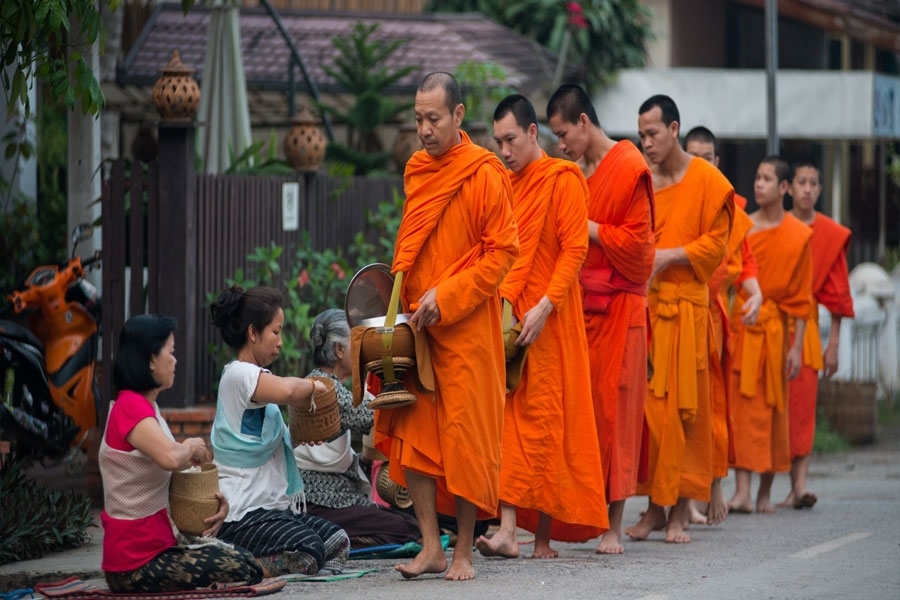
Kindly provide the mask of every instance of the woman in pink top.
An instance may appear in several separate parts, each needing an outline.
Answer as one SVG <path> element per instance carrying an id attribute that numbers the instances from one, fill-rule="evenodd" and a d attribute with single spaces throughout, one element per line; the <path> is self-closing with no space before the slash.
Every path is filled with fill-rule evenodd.
<path id="1" fill-rule="evenodd" d="M 99 454 L 99 461 L 104 491 L 104 510 L 101 516 L 104 529 L 102 568 L 111 591 L 119 593 L 153 593 L 195 589 L 219 582 L 258 583 L 262 577 L 262 569 L 250 553 L 238 547 L 232 547 L 213 539 L 227 516 L 229 505 L 219 493 L 219 513 L 205 520 L 209 527 L 198 544 L 179 545 L 168 512 L 168 492 L 171 473 L 210 461 L 212 456 L 203 439 L 191 438 L 177 443 L 160 413 L 156 400 L 159 393 L 173 386 L 175 373 L 174 339 L 175 321 L 166 316 L 140 315 L 128 320 L 122 330 L 112 376 L 119 395 L 111 406 Z"/>

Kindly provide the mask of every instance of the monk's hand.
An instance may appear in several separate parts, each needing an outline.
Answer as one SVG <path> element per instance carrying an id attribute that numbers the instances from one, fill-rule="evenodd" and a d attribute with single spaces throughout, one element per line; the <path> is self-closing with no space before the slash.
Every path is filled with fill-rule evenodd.
<path id="1" fill-rule="evenodd" d="M 651 280 L 664 270 L 669 267 L 673 260 L 673 249 L 656 249 L 654 257 L 653 267 L 651 275 Z"/>
<path id="2" fill-rule="evenodd" d="M 545 295 L 537 304 L 526 312 L 522 320 L 522 329 L 515 342 L 517 346 L 527 346 L 534 342 L 540 334 L 543 328 L 547 318 L 553 308 L 552 303 Z"/>
<path id="3" fill-rule="evenodd" d="M 742 323 L 746 325 L 751 325 L 755 324 L 763 301 L 763 297 L 760 291 L 749 296 L 742 306 Z"/>
<path id="4" fill-rule="evenodd" d="M 838 348 L 837 344 L 828 343 L 823 354 L 824 372 L 824 377 L 829 378 L 837 372 L 838 368 Z"/>
<path id="5" fill-rule="evenodd" d="M 215 537 L 223 524 L 229 512 L 229 505 L 223 494 L 221 492 L 217 492 L 215 496 L 219 501 L 219 507 L 217 513 L 203 520 L 210 527 L 201 534 L 205 537 Z"/>
<path id="6" fill-rule="evenodd" d="M 799 373 L 802 365 L 802 346 L 792 345 L 787 354 L 785 365 L 786 374 L 788 379 L 791 380 L 795 378 Z"/>
<path id="7" fill-rule="evenodd" d="M 430 288 L 419 300 L 418 307 L 415 311 L 410 319 L 410 324 L 416 327 L 416 331 L 420 331 L 425 327 L 437 325 L 440 322 L 441 316 L 440 310 L 437 304 L 436 295 L 436 288 Z"/>

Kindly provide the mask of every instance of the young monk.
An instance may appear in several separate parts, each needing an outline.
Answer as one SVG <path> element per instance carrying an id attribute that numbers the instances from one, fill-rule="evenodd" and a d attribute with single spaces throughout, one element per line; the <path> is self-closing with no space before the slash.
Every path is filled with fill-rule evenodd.
<path id="1" fill-rule="evenodd" d="M 748 296 L 742 307 L 741 320 L 746 324 L 754 324 L 763 300 L 757 277 L 757 267 L 745 237 L 753 224 L 745 212 L 747 199 L 735 192 L 734 197 L 736 206 L 733 224 L 728 240 L 725 258 L 707 282 L 711 314 L 709 344 L 710 353 L 709 360 L 713 441 L 713 480 L 709 503 L 704 514 L 692 500 L 690 519 L 691 523 L 718 524 L 725 520 L 728 510 L 721 484 L 722 478 L 727 477 L 729 462 L 729 435 L 727 386 L 725 375 L 730 367 L 730 354 L 728 350 L 728 323 L 727 292 L 733 284 L 740 285 Z M 719 167 L 718 143 L 714 135 L 707 127 L 699 126 L 690 130 L 685 137 L 684 148 L 687 153 L 705 160 L 714 166 Z"/>
<path id="2" fill-rule="evenodd" d="M 493 133 L 501 155 L 510 170 L 513 193 L 513 208 L 519 235 L 520 255 L 499 289 L 502 297 L 512 305 L 514 320 L 523 324 L 515 344 L 529 347 L 519 384 L 508 393 L 504 421 L 500 491 L 501 529 L 489 539 L 481 535 L 475 545 L 484 556 L 518 557 L 517 526 L 536 533 L 532 558 L 557 558 L 558 552 L 550 546 L 550 540 L 583 541 L 599 536 L 608 526 L 601 459 L 591 398 L 583 392 L 591 386 L 587 344 L 583 325 L 578 274 L 588 250 L 587 213 L 588 188 L 579 168 L 573 162 L 548 157 L 538 142 L 537 116 L 531 102 L 518 93 L 501 100 L 493 115 Z"/>
<path id="3" fill-rule="evenodd" d="M 474 526 L 479 510 L 485 518 L 495 516 L 499 502 L 500 455 L 505 397 L 505 366 L 498 287 L 518 255 L 517 231 L 512 211 L 512 191 L 505 168 L 497 156 L 474 143 L 460 127 L 465 111 L 457 81 L 448 72 L 427 74 L 416 94 L 414 108 L 418 134 L 424 148 L 411 156 L 404 173 L 406 198 L 391 271 L 404 274 L 400 298 L 404 310 L 412 313 L 409 325 L 426 334 L 435 380 L 434 396 L 420 394 L 418 401 L 409 407 L 376 412 L 376 431 L 388 438 L 378 446 L 391 460 L 390 478 L 409 489 L 422 537 L 422 550 L 412 561 L 395 567 L 406 578 L 445 571 L 448 565 L 440 541 L 437 512 L 457 516 L 459 531 L 451 566 L 444 577 L 449 580 L 468 580 L 474 578 Z"/>
<path id="4" fill-rule="evenodd" d="M 754 193 L 759 210 L 750 215 L 753 225 L 747 238 L 759 267 L 759 282 L 765 300 L 755 325 L 745 325 L 733 309 L 731 326 L 734 337 L 735 354 L 730 380 L 731 413 L 736 481 L 736 490 L 729 504 L 730 511 L 747 513 L 753 510 L 750 492 L 751 472 L 761 473 L 756 505 L 756 512 L 769 513 L 776 511 L 769 497 L 775 472 L 787 472 L 790 467 L 790 448 L 788 432 L 787 382 L 799 374 L 802 358 L 802 344 L 806 321 L 811 313 L 812 262 L 809 242 L 812 230 L 783 209 L 783 200 L 790 182 L 790 166 L 778 156 L 768 156 L 760 163 L 755 178 Z M 789 319 L 794 319 L 796 335 L 792 343 L 789 334 Z M 739 289 L 737 308 L 745 293 Z"/>
<path id="5" fill-rule="evenodd" d="M 846 255 L 851 236 L 850 230 L 815 210 L 822 188 L 819 169 L 815 163 L 807 160 L 796 163 L 789 192 L 794 200 L 791 214 L 813 229 L 810 241 L 813 269 L 812 290 L 814 301 L 803 341 L 804 359 L 799 375 L 789 383 L 791 466 L 791 491 L 779 506 L 792 506 L 796 508 L 811 508 L 817 501 L 817 496 L 806 489 L 806 479 L 814 439 L 818 380 L 818 371 L 823 369 L 824 378 L 829 378 L 838 370 L 838 350 L 842 318 L 854 318 L 853 303 L 849 286 Z M 822 304 L 831 313 L 831 328 L 824 354 L 816 351 L 821 345 L 818 326 L 818 304 Z"/>
<path id="6" fill-rule="evenodd" d="M 644 102 L 639 110 L 638 127 L 644 152 L 650 162 L 656 209 L 656 250 L 648 298 L 653 336 L 650 353 L 653 370 L 646 401 L 645 414 L 649 435 L 649 480 L 639 486 L 639 492 L 650 496 L 650 505 L 638 523 L 625 531 L 632 539 L 643 540 L 655 529 L 665 528 L 665 541 L 672 543 L 687 543 L 691 540 L 684 528 L 691 499 L 709 502 L 712 479 L 712 422 L 710 405 L 708 360 L 709 292 L 706 283 L 724 258 L 734 211 L 732 186 L 714 166 L 685 152 L 678 142 L 680 116 L 673 99 L 658 94 Z"/>
<path id="7" fill-rule="evenodd" d="M 591 387 L 609 508 L 609 530 L 603 535 L 595 551 L 602 554 L 622 554 L 622 521 L 626 499 L 636 494 L 647 385 L 647 287 L 655 253 L 655 240 L 653 232 L 653 195 L 650 171 L 642 155 L 631 142 L 611 140 L 601 127 L 595 110 L 586 92 L 575 84 L 566 84 L 556 90 L 548 103 L 547 116 L 560 148 L 570 159 L 581 163 L 590 194 L 587 211 L 590 241 L 586 260 L 579 276 L 583 290 L 584 319 L 590 358 Z"/>

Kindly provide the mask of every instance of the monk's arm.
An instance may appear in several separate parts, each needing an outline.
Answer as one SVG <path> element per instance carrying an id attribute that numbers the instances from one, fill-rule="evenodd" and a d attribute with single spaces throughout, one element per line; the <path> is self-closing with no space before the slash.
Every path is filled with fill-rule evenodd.
<path id="1" fill-rule="evenodd" d="M 644 284 L 650 279 L 655 253 L 655 240 L 652 219 L 652 195 L 650 178 L 648 173 L 639 179 L 629 196 L 615 200 L 628 202 L 628 209 L 621 223 L 603 223 L 589 222 L 589 230 L 591 241 L 598 243 L 616 271 L 635 283 Z"/>
<path id="2" fill-rule="evenodd" d="M 793 379 L 799 374 L 802 364 L 802 356 L 803 340 L 806 328 L 806 319 L 795 318 L 795 332 L 794 339 L 786 358 L 786 372 L 789 379 Z"/>
<path id="3" fill-rule="evenodd" d="M 517 232 L 512 206 L 512 190 L 505 172 L 482 166 L 464 185 L 462 193 L 468 198 L 467 203 L 481 205 L 480 210 L 471 211 L 481 215 L 480 223 L 476 224 L 476 230 L 481 230 L 481 253 L 468 267 L 443 281 L 435 289 L 437 305 L 440 312 L 440 325 L 453 324 L 465 317 L 492 295 L 497 293 L 502 280 L 514 263 L 519 251 Z"/>
<path id="4" fill-rule="evenodd" d="M 733 216 L 734 203 L 729 194 L 728 201 L 717 211 L 708 230 L 702 234 L 698 238 L 681 248 L 669 249 L 672 250 L 683 250 L 698 280 L 702 282 L 707 281 L 724 258 Z M 679 255 L 675 255 L 673 260 Z"/>
<path id="5" fill-rule="evenodd" d="M 854 316 L 852 297 L 850 293 L 848 277 L 848 268 L 845 254 L 841 253 L 838 259 L 829 272 L 821 288 L 816 294 L 816 299 L 831 313 L 831 326 L 828 342 L 823 353 L 824 375 L 827 379 L 837 371 L 839 365 L 838 358 L 841 322 L 844 317 L 850 318 Z"/>
<path id="6" fill-rule="evenodd" d="M 789 351 L 786 363 L 787 374 L 789 378 L 795 377 L 799 371 L 802 364 L 802 350 L 807 318 L 814 312 L 812 304 L 814 300 L 811 293 L 813 276 L 812 258 L 810 246 L 808 240 L 803 246 L 795 267 L 789 275 L 789 283 L 785 295 L 779 303 L 779 308 L 795 320 L 795 332 L 794 339 Z"/>
<path id="7" fill-rule="evenodd" d="M 757 277 L 753 276 L 743 280 L 741 283 L 741 287 L 748 296 L 742 307 L 742 323 L 751 325 L 755 323 L 763 301 L 763 298 Z"/>

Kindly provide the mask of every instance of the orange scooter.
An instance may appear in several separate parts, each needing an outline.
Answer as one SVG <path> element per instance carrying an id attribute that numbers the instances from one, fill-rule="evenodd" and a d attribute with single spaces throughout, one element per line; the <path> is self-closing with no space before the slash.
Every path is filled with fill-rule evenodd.
<path id="1" fill-rule="evenodd" d="M 78 242 L 88 239 L 93 231 L 91 225 L 81 225 L 72 233 L 73 255 L 65 264 L 40 266 L 30 274 L 21 290 L 14 291 L 8 297 L 16 314 L 27 312 L 28 329 L 43 346 L 43 362 L 52 405 L 64 414 L 55 414 L 51 407 L 43 406 L 40 411 L 32 405 L 40 402 L 41 385 L 31 385 L 33 389 L 23 391 L 8 379 L 17 375 L 14 368 L 8 368 L 3 372 L 6 409 L 21 423 L 38 429 L 38 437 L 28 436 L 30 446 L 40 444 L 41 431 L 45 431 L 45 447 L 20 448 L 33 457 L 67 462 L 76 459 L 77 468 L 83 468 L 89 433 L 98 423 L 99 388 L 95 375 L 98 345 L 98 327 L 100 320 L 100 302 L 94 286 L 84 278 L 86 269 L 99 260 L 99 254 L 84 260 L 74 254 Z M 46 422 L 51 427 L 43 428 L 34 420 Z"/>

